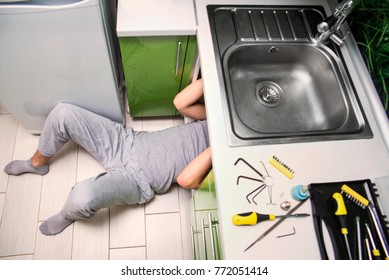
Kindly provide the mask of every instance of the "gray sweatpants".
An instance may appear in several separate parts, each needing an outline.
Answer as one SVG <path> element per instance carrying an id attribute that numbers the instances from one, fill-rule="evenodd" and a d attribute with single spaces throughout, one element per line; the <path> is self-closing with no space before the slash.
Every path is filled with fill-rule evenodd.
<path id="1" fill-rule="evenodd" d="M 89 218 L 100 209 L 117 205 L 144 203 L 153 197 L 154 193 L 147 182 L 143 173 L 134 157 L 132 149 L 135 133 L 131 128 L 124 128 L 122 124 L 115 123 L 103 117 L 69 104 L 58 104 L 51 112 L 46 120 L 44 128 L 39 140 L 38 150 L 46 157 L 52 157 L 70 138 L 85 149 L 99 161 L 107 171 L 97 176 L 78 183 L 73 187 L 63 208 L 67 218 L 75 220 Z"/>

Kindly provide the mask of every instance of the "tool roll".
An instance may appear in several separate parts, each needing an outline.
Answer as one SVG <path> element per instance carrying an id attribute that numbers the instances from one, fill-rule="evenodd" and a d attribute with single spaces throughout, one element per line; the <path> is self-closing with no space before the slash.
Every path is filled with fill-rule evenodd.
<path id="1" fill-rule="evenodd" d="M 388 250 L 384 248 L 388 243 L 388 228 L 385 219 L 387 217 L 382 214 L 376 199 L 376 193 L 370 180 L 363 180 L 359 181 L 338 182 L 330 183 L 315 183 L 309 185 L 309 190 L 312 208 L 313 220 L 322 259 L 350 259 L 348 251 L 351 253 L 351 259 L 386 259 Z M 383 233 L 379 234 L 376 229 L 374 222 L 369 212 L 368 207 L 362 208 L 363 205 L 358 201 L 353 201 L 353 197 L 349 198 L 346 193 L 342 192 L 342 186 L 346 185 L 353 190 L 365 198 L 371 198 L 371 202 L 375 207 L 379 218 L 378 221 L 383 229 Z M 338 209 L 337 201 L 333 197 L 335 193 L 341 193 L 344 200 L 344 206 L 347 213 L 342 216 L 347 225 L 347 231 L 342 233 L 339 219 L 340 217 L 335 214 Z M 356 217 L 359 217 L 359 230 L 358 226 Z M 384 244 L 380 241 L 384 238 Z"/>

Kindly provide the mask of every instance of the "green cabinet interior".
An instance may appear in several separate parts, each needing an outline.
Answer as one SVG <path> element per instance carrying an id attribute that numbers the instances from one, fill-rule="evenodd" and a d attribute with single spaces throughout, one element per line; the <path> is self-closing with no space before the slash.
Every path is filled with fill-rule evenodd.
<path id="1" fill-rule="evenodd" d="M 156 37 L 152 36 L 150 37 L 123 37 L 119 38 L 124 71 L 125 81 L 130 112 L 131 116 L 136 117 L 163 116 L 170 116 L 179 115 L 172 102 L 176 94 L 190 83 L 191 73 L 196 51 L 196 36 L 168 36 Z"/>
<path id="2" fill-rule="evenodd" d="M 193 255 L 195 259 L 207 260 L 212 259 L 221 259 L 221 251 L 219 242 L 218 219 L 218 215 L 214 177 L 213 171 L 211 171 L 204 180 L 198 189 L 194 193 L 190 202 L 191 204 L 191 215 L 192 237 Z"/>

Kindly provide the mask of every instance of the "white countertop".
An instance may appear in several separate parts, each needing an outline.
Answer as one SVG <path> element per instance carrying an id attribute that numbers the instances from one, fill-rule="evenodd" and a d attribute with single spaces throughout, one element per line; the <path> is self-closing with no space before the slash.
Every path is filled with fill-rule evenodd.
<path id="1" fill-rule="evenodd" d="M 351 140 L 271 145 L 238 147 L 230 147 L 227 142 L 226 127 L 229 123 L 225 122 L 221 96 L 223 85 L 222 78 L 218 73 L 206 7 L 209 4 L 229 5 L 239 3 L 239 5 L 275 5 L 273 0 L 195 0 L 198 25 L 197 34 L 208 119 L 219 214 L 219 221 L 223 259 L 321 259 L 311 217 L 286 219 L 283 223 L 262 240 L 245 253 L 244 249 L 249 245 L 271 225 L 265 222 L 252 227 L 236 227 L 230 222 L 233 214 L 251 211 L 266 213 L 285 214 L 278 205 L 286 199 L 293 202 L 292 207 L 299 203 L 291 197 L 291 190 L 295 185 L 303 184 L 371 179 L 389 175 L 389 161 L 388 150 L 383 139 L 388 137 L 388 131 L 383 135 L 380 129 L 389 127 L 387 123 L 377 124 L 377 119 L 388 121 L 382 115 L 382 110 L 376 101 L 376 93 L 370 80 L 363 79 L 365 69 L 350 70 L 357 92 L 374 135 L 372 139 Z M 247 202 L 246 195 L 258 186 L 257 182 L 243 181 L 237 186 L 236 182 L 238 175 L 257 176 L 244 163 L 234 164 L 241 157 L 261 171 L 260 162 L 264 162 L 269 173 L 274 179 L 273 187 L 262 192 L 257 198 L 257 206 Z M 295 171 L 295 176 L 291 181 L 267 162 L 274 154 Z M 352 65 L 362 58 L 347 47 L 342 47 L 342 53 L 346 61 Z M 329 10 L 326 0 L 311 0 L 310 5 L 319 4 Z M 310 200 L 308 201 L 297 212 L 311 212 Z M 274 238 L 278 235 L 290 233 L 295 227 L 296 235 L 283 238 Z M 291 0 L 278 0 L 277 4 L 291 5 Z M 307 5 L 305 0 L 293 0 L 295 5 Z M 270 201 L 277 205 L 269 205 Z"/>
<path id="2" fill-rule="evenodd" d="M 142 1 L 132 0 L 118 0 L 118 7 L 117 32 L 119 37 L 130 36 L 162 36 L 185 35 L 196 35 L 196 26 L 194 4 L 192 0 L 146 0 Z"/>

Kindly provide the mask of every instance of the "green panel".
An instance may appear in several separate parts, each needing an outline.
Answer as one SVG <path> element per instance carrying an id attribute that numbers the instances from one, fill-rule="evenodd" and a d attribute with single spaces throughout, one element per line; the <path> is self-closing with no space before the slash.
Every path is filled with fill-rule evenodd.
<path id="1" fill-rule="evenodd" d="M 133 117 L 154 116 L 169 116 L 177 114 L 172 102 L 175 96 L 180 90 L 180 88 L 188 41 L 188 36 L 176 36 L 172 37 L 136 37 L 120 38 L 120 44 L 124 69 L 125 81 L 130 109 L 130 113 Z M 181 42 L 181 46 L 178 70 L 176 74 L 176 65 L 178 49 L 178 42 Z"/>
<path id="2" fill-rule="evenodd" d="M 195 232 L 193 236 L 195 259 L 201 259 L 203 260 L 212 258 L 211 239 L 210 240 L 209 228 L 208 213 L 211 213 L 212 217 L 218 218 L 218 213 L 216 201 L 216 195 L 213 170 L 211 170 L 193 196 L 190 202 L 191 216 L 191 224 L 193 227 Z M 214 238 L 214 242 L 216 253 L 216 259 L 221 259 L 221 249 L 219 232 L 218 227 L 212 227 L 212 230 Z M 201 223 L 202 218 L 204 220 L 204 224 L 208 226 L 205 229 L 205 241 L 203 238 Z M 204 252 L 204 247 L 206 248 L 206 252 Z"/>
<path id="3" fill-rule="evenodd" d="M 208 210 L 217 209 L 216 195 L 213 170 L 212 172 L 212 169 L 207 176 L 203 181 L 199 187 L 194 195 L 195 201 L 195 209 L 198 210 Z"/>

